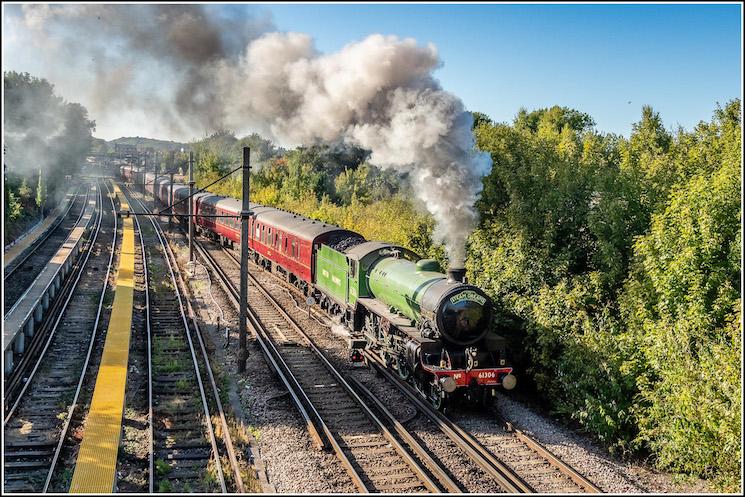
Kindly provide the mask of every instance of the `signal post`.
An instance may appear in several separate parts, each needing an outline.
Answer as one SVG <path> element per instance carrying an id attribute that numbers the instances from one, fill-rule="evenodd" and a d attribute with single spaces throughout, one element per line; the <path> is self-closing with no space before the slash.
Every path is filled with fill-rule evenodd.
<path id="1" fill-rule="evenodd" d="M 250 211 L 249 190 L 250 160 L 250 147 L 243 147 L 242 185 L 241 235 L 240 244 L 240 292 L 239 315 L 239 340 L 238 363 L 238 372 L 245 372 L 246 368 L 246 361 L 248 357 L 247 340 L 247 316 L 248 294 L 248 221 L 253 212 Z"/>

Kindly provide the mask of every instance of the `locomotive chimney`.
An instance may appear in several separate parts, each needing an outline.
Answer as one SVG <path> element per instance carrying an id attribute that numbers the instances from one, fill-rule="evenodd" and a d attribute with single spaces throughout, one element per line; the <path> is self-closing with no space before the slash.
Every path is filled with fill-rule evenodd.
<path id="1" fill-rule="evenodd" d="M 456 282 L 463 283 L 465 278 L 465 272 L 466 272 L 465 268 L 456 268 L 450 267 L 447 272 L 448 282 Z"/>

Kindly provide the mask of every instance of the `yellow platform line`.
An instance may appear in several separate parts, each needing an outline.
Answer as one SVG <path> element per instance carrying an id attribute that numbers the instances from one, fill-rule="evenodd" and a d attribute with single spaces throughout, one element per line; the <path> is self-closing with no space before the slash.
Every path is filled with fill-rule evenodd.
<path id="1" fill-rule="evenodd" d="M 122 245 L 114 300 L 103 352 L 90 409 L 70 488 L 70 493 L 112 493 L 115 484 L 118 447 L 120 440 L 127 374 L 128 358 L 133 306 L 134 278 L 134 231 L 132 218 L 123 218 Z M 128 203 L 117 187 L 114 188 L 121 201 L 121 210 L 128 210 Z"/>

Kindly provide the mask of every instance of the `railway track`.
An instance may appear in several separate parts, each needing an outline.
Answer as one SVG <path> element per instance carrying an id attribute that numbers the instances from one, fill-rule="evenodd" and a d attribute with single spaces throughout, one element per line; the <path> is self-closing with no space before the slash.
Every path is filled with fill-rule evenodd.
<path id="1" fill-rule="evenodd" d="M 454 443 L 464 451 L 482 460 L 479 465 L 499 463 L 511 473 L 522 481 L 522 492 L 561 493 L 602 493 L 600 489 L 570 466 L 559 459 L 537 441 L 498 416 L 497 419 L 504 429 L 503 433 L 483 436 L 478 439 L 446 416 L 432 408 L 409 384 L 402 381 L 388 370 L 381 359 L 366 350 L 364 353 L 370 365 L 392 385 L 396 387 L 419 411 L 427 416 Z M 495 453 L 500 454 L 500 459 L 496 458 Z"/>
<path id="2" fill-rule="evenodd" d="M 427 403 L 409 384 L 402 381 L 385 368 L 384 363 L 376 356 L 367 352 L 368 362 L 391 383 L 398 387 L 416 407 L 418 411 L 425 414 L 450 441 L 454 446 L 473 462 L 487 475 L 496 481 L 505 492 L 512 493 L 554 492 L 567 493 L 601 493 L 600 489 L 573 468 L 559 459 L 537 441 L 497 415 L 497 419 L 503 428 L 503 432 L 477 438 Z M 286 283 L 273 274 L 259 271 L 259 275 L 273 278 L 282 286 L 287 288 Z M 239 264 L 234 255 L 221 248 L 232 261 L 233 265 Z M 371 402 L 375 404 L 375 398 L 367 395 Z"/>
<path id="3" fill-rule="evenodd" d="M 4 303 L 4 315 L 9 312 L 39 274 L 44 267 L 54 255 L 83 215 L 91 191 L 87 189 L 84 195 L 76 191 L 74 200 L 70 204 L 67 210 L 54 227 L 49 229 L 46 235 L 37 240 L 27 254 L 17 261 L 4 277 L 5 298 Z"/>
<path id="4" fill-rule="evenodd" d="M 319 446 L 329 442 L 347 468 L 360 491 L 375 490 L 375 482 L 364 481 L 356 464 L 355 454 L 345 452 L 351 445 L 341 437 L 336 437 L 335 443 L 331 427 L 336 421 L 333 415 L 342 413 L 355 420 L 355 410 L 334 387 L 345 385 L 360 404 L 366 404 L 359 397 L 364 396 L 389 427 L 394 427 L 401 438 L 406 438 L 407 431 L 404 425 L 387 412 L 384 405 L 362 385 L 350 378 L 346 381 L 333 367 L 323 354 L 255 277 L 251 275 L 249 317 L 254 333 L 273 367 L 278 372 L 307 423 L 311 435 Z M 585 492 L 589 493 L 600 492 L 599 488 L 526 434 L 506 423 L 504 434 L 476 438 L 450 419 L 434 409 L 417 394 L 412 387 L 390 374 L 374 356 L 368 355 L 369 362 L 399 388 L 405 394 L 420 413 L 424 413 L 459 451 L 508 493 L 558 492 L 567 493 Z M 204 245 L 197 243 L 197 249 L 210 267 L 237 309 L 238 295 L 234 282 L 239 279 L 237 259 L 230 251 L 212 244 Z M 328 398 L 332 406 L 330 419 L 324 419 L 323 404 Z M 286 285 L 273 274 L 259 271 L 261 277 L 276 278 L 285 289 Z M 420 447 L 420 460 L 427 461 L 426 451 Z M 451 479 L 452 486 L 446 491 L 461 491 Z M 311 351 L 319 360 L 314 364 L 310 357 Z M 378 446 L 372 440 L 368 448 Z"/>
<path id="5" fill-rule="evenodd" d="M 146 308 L 146 322 L 149 346 L 149 392 L 150 432 L 149 491 L 172 492 L 212 492 L 243 491 L 242 480 L 205 348 L 178 269 L 175 256 L 170 249 L 158 222 L 151 217 L 142 221 L 135 215 L 135 223 L 140 233 L 140 243 L 145 255 L 144 273 Z M 139 196 L 127 191 L 131 204 L 146 212 L 146 206 Z M 213 414 L 221 420 L 222 443 L 218 442 L 213 425 Z M 229 480 L 224 473 L 220 446 L 229 461 L 231 472 Z M 205 387 L 202 370 L 206 372 L 210 384 Z"/>
<path id="6" fill-rule="evenodd" d="M 9 492 L 42 492 L 48 489 L 72 418 L 78 404 L 78 400 L 91 356 L 104 301 L 105 293 L 116 245 L 116 223 L 113 213 L 113 201 L 105 202 L 101 182 L 98 181 L 96 217 L 94 227 L 83 249 L 84 256 L 80 258 L 60 292 L 60 296 L 29 348 L 29 352 L 6 383 L 3 427 L 4 431 L 4 489 Z M 111 234 L 109 246 L 106 235 Z M 90 317 L 96 315 L 92 325 Z"/>
<path id="7" fill-rule="evenodd" d="M 552 453 L 538 441 L 526 434 L 494 412 L 501 430 L 494 430 L 494 434 L 485 434 L 477 438 L 447 416 L 436 410 L 409 384 L 390 372 L 380 358 L 369 351 L 364 352 L 369 365 L 390 383 L 395 386 L 420 413 L 424 413 L 440 432 L 444 434 L 456 448 L 478 465 L 485 473 L 495 479 L 506 492 L 518 493 L 602 493 L 601 489 Z M 297 294 L 296 288 L 287 286 L 283 280 L 271 273 L 262 273 L 273 278 L 283 287 Z"/>
<path id="8" fill-rule="evenodd" d="M 447 473 L 407 431 L 384 411 L 375 412 L 362 398 L 358 392 L 328 360 L 314 342 L 264 289 L 257 280 L 251 279 L 249 290 L 249 319 L 255 334 L 268 359 L 287 387 L 296 405 L 305 419 L 312 437 L 318 447 L 327 447 L 334 451 L 360 492 L 461 492 L 458 486 Z M 239 294 L 233 282 L 237 268 L 235 259 L 224 259 L 228 254 L 214 247 L 196 243 L 197 250 L 214 273 L 218 275 L 220 283 L 237 309 Z M 399 437 L 404 440 L 419 459 L 414 458 Z M 233 272 L 226 270 L 225 265 L 232 265 Z M 220 264 L 216 259 L 221 257 L 225 264 Z M 397 436 L 386 426 L 392 426 Z"/>

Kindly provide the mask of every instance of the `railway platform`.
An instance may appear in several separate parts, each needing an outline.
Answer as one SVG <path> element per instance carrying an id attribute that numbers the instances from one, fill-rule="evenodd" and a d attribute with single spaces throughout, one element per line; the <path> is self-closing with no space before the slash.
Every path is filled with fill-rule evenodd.
<path id="1" fill-rule="evenodd" d="M 105 342 L 86 425 L 70 488 L 70 493 L 113 493 L 116 480 L 117 455 L 120 440 L 126 387 L 129 346 L 131 333 L 134 289 L 135 241 L 133 219 L 127 216 L 123 221 L 121 254 L 117 274 L 115 294 Z M 116 193 L 120 201 L 121 210 L 129 210 L 127 200 L 119 189 L 115 186 Z"/>
<path id="2" fill-rule="evenodd" d="M 32 338 L 61 285 L 71 270 L 78 256 L 86 234 L 90 229 L 94 219 L 97 201 L 95 194 L 88 202 L 82 215 L 75 226 L 59 249 L 21 297 L 4 317 L 3 342 L 3 350 L 5 362 L 4 372 L 6 376 L 12 372 L 16 356 L 24 354 L 26 346 L 26 340 Z M 96 187 L 92 185 L 92 191 L 96 191 Z"/>
<path id="3" fill-rule="evenodd" d="M 71 207 L 75 198 L 75 193 L 77 186 L 69 190 L 60 204 L 41 222 L 34 227 L 4 251 L 4 255 L 3 263 L 4 271 L 13 266 L 21 257 L 24 254 L 34 246 L 36 242 L 52 229 L 60 219 L 64 217 Z"/>

